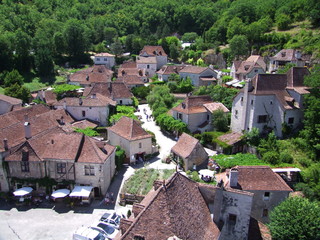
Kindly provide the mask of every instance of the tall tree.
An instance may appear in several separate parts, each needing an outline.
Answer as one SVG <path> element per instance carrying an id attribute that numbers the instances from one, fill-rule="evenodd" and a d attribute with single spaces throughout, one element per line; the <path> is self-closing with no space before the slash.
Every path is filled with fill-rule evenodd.
<path id="1" fill-rule="evenodd" d="M 290 197 L 284 201 L 273 210 L 270 215 L 270 222 L 268 226 L 271 232 L 272 239 L 281 240 L 311 240 L 320 239 L 320 206 L 318 202 L 311 202 L 307 199 L 300 197 Z"/>
<path id="2" fill-rule="evenodd" d="M 236 35 L 229 41 L 230 45 L 231 54 L 237 57 L 242 56 L 248 55 L 249 49 L 249 43 L 247 37 L 244 35 Z"/>

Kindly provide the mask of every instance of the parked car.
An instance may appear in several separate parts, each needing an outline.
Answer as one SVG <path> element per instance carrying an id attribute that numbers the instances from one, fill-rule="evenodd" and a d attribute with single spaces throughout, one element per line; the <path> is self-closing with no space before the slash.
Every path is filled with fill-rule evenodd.
<path id="1" fill-rule="evenodd" d="M 90 227 L 93 229 L 95 229 L 106 235 L 108 238 L 109 239 L 114 239 L 117 234 L 119 231 L 107 223 L 105 222 L 97 222 Z"/>
<path id="2" fill-rule="evenodd" d="M 117 229 L 119 229 L 120 222 L 121 216 L 114 212 L 115 213 L 107 213 L 103 214 L 103 215 L 100 219 L 101 222 L 104 222 L 113 227 Z"/>
<path id="3" fill-rule="evenodd" d="M 108 239 L 106 234 L 102 233 L 102 232 L 95 229 L 93 229 L 89 227 L 80 227 L 73 235 L 73 240 L 103 240 Z"/>

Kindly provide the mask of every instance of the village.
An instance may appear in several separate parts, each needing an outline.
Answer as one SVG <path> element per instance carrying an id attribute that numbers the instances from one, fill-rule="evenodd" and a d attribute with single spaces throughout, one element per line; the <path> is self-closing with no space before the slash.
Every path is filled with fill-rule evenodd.
<path id="1" fill-rule="evenodd" d="M 66 76 L 66 83 L 76 88 L 57 93 L 51 86 L 32 94 L 34 100 L 24 107 L 21 100 L 0 94 L 0 162 L 0 190 L 5 193 L 1 198 L 1 209 L 18 210 L 12 215 L 19 219 L 28 216 L 27 212 L 38 211 L 46 208 L 46 214 L 78 214 L 82 217 L 61 226 L 61 232 L 50 224 L 51 231 L 46 230 L 33 237 L 32 226 L 22 230 L 2 225 L 0 229 L 13 239 L 23 233 L 32 239 L 76 239 L 75 234 L 82 235 L 105 212 L 119 216 L 119 221 L 115 223 L 109 235 L 99 227 L 92 227 L 96 233 L 115 239 L 272 239 L 265 226 L 269 221 L 269 214 L 279 204 L 295 192 L 293 186 L 301 180 L 300 169 L 293 166 L 275 167 L 277 164 L 252 164 L 225 166 L 219 162 L 219 156 L 234 159 L 237 153 L 257 153 L 256 148 L 245 140 L 246 133 L 257 131 L 258 136 L 267 136 L 272 132 L 278 139 L 289 133 L 283 130 L 284 125 L 293 133 L 300 131 L 303 118 L 304 96 L 309 93 L 309 88 L 304 85 L 304 77 L 309 75 L 308 58 L 296 50 L 284 49 L 268 59 L 258 55 L 252 55 L 244 61 L 234 61 L 229 71 L 222 71 L 211 66 L 207 67 L 170 63 L 167 54 L 161 46 L 144 46 L 134 61 L 127 61 L 116 67 L 115 55 L 108 53 L 98 53 L 92 56 L 94 64 Z M 198 88 L 214 86 L 238 90 L 230 105 L 218 101 L 207 94 L 175 93 L 168 98 L 163 92 L 163 102 L 173 98 L 175 103 L 168 111 L 159 100 L 153 98 L 153 91 L 173 82 L 177 84 L 188 84 Z M 209 132 L 225 129 L 213 142 L 205 140 Z M 134 89 L 144 89 L 152 86 L 148 99 L 141 97 Z M 284 73 L 276 73 L 279 68 L 288 64 L 294 64 Z M 226 119 L 230 115 L 230 124 Z"/>

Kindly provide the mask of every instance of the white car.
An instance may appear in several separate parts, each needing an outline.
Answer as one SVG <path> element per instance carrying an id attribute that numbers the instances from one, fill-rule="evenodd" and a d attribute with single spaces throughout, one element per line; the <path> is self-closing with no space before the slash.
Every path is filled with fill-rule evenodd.
<path id="1" fill-rule="evenodd" d="M 103 215 L 100 219 L 101 222 L 104 222 L 113 227 L 117 229 L 119 229 L 120 222 L 121 216 L 114 212 L 115 213 L 107 213 L 103 214 Z"/>
<path id="2" fill-rule="evenodd" d="M 109 238 L 107 239 L 114 239 L 117 234 L 118 234 L 119 230 L 116 229 L 110 225 L 104 222 L 97 222 L 91 226 L 91 228 L 99 231 L 104 234 Z"/>
<path id="3" fill-rule="evenodd" d="M 103 240 L 107 239 L 107 235 L 98 230 L 87 227 L 80 227 L 73 235 L 73 240 Z"/>

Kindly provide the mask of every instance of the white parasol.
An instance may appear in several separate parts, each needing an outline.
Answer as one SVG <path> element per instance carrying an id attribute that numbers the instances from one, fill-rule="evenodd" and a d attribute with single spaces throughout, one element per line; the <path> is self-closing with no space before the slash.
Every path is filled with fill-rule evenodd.
<path id="1" fill-rule="evenodd" d="M 70 190 L 66 189 L 59 189 L 55 191 L 50 195 L 54 198 L 62 198 L 67 196 L 70 192 Z"/>
<path id="2" fill-rule="evenodd" d="M 17 190 L 13 192 L 14 196 L 23 196 L 28 194 L 32 192 L 34 190 L 30 187 L 23 187 L 19 189 L 17 189 Z"/>
<path id="3" fill-rule="evenodd" d="M 213 179 L 214 175 L 214 171 L 212 171 L 208 169 L 201 169 L 203 170 L 199 170 L 199 174 L 203 176 L 212 177 Z"/>

